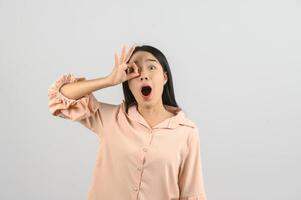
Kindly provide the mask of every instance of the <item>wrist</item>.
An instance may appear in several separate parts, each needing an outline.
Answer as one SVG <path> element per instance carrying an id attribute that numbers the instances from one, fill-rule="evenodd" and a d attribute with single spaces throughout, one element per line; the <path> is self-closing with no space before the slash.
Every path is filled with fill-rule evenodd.
<path id="1" fill-rule="evenodd" d="M 114 84 L 110 75 L 106 76 L 105 75 L 104 79 L 107 86 L 112 86 L 116 85 Z"/>

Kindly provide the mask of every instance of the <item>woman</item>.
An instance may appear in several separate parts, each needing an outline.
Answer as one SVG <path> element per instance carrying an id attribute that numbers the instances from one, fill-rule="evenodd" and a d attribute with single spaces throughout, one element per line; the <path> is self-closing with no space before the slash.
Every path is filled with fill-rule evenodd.
<path id="1" fill-rule="evenodd" d="M 161 51 L 151 46 L 145 45 L 131 48 L 128 52 L 123 45 L 121 57 L 115 54 L 115 65 L 110 75 L 101 78 L 86 80 L 67 73 L 54 82 L 48 90 L 49 104 L 49 110 L 53 115 L 79 122 L 96 134 L 100 141 L 90 188 L 87 199 L 92 200 L 135 200 L 139 199 L 148 200 L 207 200 L 204 187 L 200 154 L 200 143 L 198 129 L 194 122 L 187 118 L 181 108 L 177 105 L 174 94 L 171 72 L 166 58 Z M 91 92 L 122 83 L 125 100 L 117 105 L 98 101 Z"/>

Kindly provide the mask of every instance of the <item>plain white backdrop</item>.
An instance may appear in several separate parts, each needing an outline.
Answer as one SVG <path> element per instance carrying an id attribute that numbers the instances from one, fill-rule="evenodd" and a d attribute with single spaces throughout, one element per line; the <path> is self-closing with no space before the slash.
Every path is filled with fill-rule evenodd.
<path id="1" fill-rule="evenodd" d="M 301 200 L 301 149 L 300 145 L 301 123 L 301 2 L 296 0 L 208 1 L 135 1 L 33 0 L 0 0 L 0 58 L 1 86 L 0 191 L 0 200 L 85 200 L 90 183 L 98 141 L 96 135 L 78 123 L 51 116 L 47 106 L 47 90 L 51 83 L 64 73 L 69 73 L 89 79 L 106 76 L 111 72 L 114 61 L 114 52 L 120 54 L 122 45 L 145 44 L 157 47 L 166 55 L 171 68 L 177 102 L 200 129 L 202 158 L 205 184 L 208 200 L 230 199 L 235 200 Z M 118 104 L 123 100 L 122 86 L 119 85 L 93 93 L 99 100 Z"/>

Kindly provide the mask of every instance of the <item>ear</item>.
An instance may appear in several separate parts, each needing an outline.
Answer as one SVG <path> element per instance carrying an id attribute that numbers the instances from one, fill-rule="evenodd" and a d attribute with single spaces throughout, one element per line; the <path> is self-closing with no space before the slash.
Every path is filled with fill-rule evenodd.
<path id="1" fill-rule="evenodd" d="M 167 72 L 164 72 L 164 85 L 167 83 L 168 79 Z"/>

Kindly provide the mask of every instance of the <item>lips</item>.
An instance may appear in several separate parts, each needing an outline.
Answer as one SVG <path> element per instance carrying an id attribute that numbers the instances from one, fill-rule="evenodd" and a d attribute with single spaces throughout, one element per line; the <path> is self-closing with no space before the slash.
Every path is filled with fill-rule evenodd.
<path id="1" fill-rule="evenodd" d="M 144 85 L 141 87 L 141 91 L 142 95 L 147 96 L 149 96 L 152 90 L 152 87 L 149 85 Z"/>

